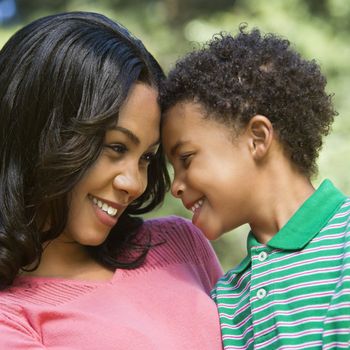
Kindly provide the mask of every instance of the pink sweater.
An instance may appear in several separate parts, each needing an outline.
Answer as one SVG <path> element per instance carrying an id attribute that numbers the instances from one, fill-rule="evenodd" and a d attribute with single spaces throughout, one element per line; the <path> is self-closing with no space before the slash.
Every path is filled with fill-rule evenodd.
<path id="1" fill-rule="evenodd" d="M 153 243 L 166 240 L 166 243 L 155 247 L 149 253 L 143 266 L 134 270 L 117 270 L 109 282 L 89 282 L 52 278 L 18 277 L 12 287 L 0 293 L 0 350 L 41 349 L 127 350 L 133 349 L 152 350 L 211 350 L 222 349 L 219 322 L 215 305 L 208 295 L 213 285 L 222 272 L 216 257 L 209 243 L 192 224 L 181 218 L 171 217 L 146 221 L 139 234 L 151 229 Z"/>

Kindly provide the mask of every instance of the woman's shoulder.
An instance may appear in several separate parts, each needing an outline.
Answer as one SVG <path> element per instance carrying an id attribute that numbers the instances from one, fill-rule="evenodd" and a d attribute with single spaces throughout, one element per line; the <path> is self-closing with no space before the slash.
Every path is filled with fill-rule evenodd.
<path id="1" fill-rule="evenodd" d="M 25 316 L 23 307 L 21 305 L 21 301 L 17 299 L 17 295 L 16 291 L 12 288 L 8 288 L 8 289 L 0 291 L 0 324 L 9 326 L 10 325 L 17 325 L 18 328 L 21 323 L 25 321 L 26 317 Z"/>
<path id="2" fill-rule="evenodd" d="M 176 216 L 169 216 L 165 217 L 155 218 L 145 220 L 141 230 L 144 232 L 148 232 L 151 234 L 152 244 L 159 252 L 161 249 L 168 258 L 172 256 L 182 260 L 189 260 L 196 263 L 202 263 L 211 259 L 215 256 L 211 245 L 200 230 L 187 219 Z"/>
<path id="3" fill-rule="evenodd" d="M 160 227 L 164 228 L 166 227 L 170 227 L 174 225 L 185 225 L 192 226 L 194 229 L 195 227 L 191 222 L 191 221 L 185 218 L 179 216 L 173 215 L 170 216 L 156 217 L 155 218 L 145 219 L 143 224 L 147 227 Z"/>
<path id="4" fill-rule="evenodd" d="M 191 223 L 191 221 L 185 218 L 177 216 L 167 216 L 165 217 L 161 217 L 149 219 L 145 220 L 142 229 L 151 232 L 153 240 L 160 239 L 183 241 L 201 242 L 205 244 L 205 245 L 209 244 L 207 240 L 199 229 Z"/>

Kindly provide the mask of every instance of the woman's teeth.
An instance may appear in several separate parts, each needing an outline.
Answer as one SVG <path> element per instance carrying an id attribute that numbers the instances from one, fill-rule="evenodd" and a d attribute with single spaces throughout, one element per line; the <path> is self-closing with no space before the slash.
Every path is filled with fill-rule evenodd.
<path id="1" fill-rule="evenodd" d="M 203 199 L 201 199 L 195 203 L 191 208 L 191 211 L 194 212 L 195 212 L 195 210 L 201 207 L 203 203 Z"/>
<path id="2" fill-rule="evenodd" d="M 91 197 L 94 204 L 96 205 L 102 210 L 112 217 L 116 215 L 118 211 L 117 209 L 112 207 L 98 199 L 94 198 L 96 197 Z"/>

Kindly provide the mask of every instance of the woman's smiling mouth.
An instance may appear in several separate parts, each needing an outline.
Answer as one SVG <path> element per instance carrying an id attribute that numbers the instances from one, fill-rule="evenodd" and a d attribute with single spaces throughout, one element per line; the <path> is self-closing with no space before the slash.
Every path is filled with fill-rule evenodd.
<path id="1" fill-rule="evenodd" d="M 103 201 L 102 200 L 92 196 L 93 195 L 89 195 L 90 198 L 95 205 L 100 209 L 109 215 L 109 216 L 114 217 L 117 215 L 118 211 L 118 209 L 111 206 L 107 203 Z"/>

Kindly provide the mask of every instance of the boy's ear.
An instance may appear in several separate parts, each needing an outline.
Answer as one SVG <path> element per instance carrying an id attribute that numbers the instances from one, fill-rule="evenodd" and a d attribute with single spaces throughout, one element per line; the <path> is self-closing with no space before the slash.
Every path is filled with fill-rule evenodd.
<path id="1" fill-rule="evenodd" d="M 260 115 L 256 115 L 252 117 L 246 129 L 249 137 L 249 145 L 251 153 L 256 161 L 264 158 L 270 148 L 273 138 L 273 128 L 272 124 L 268 118 L 264 116 Z"/>

